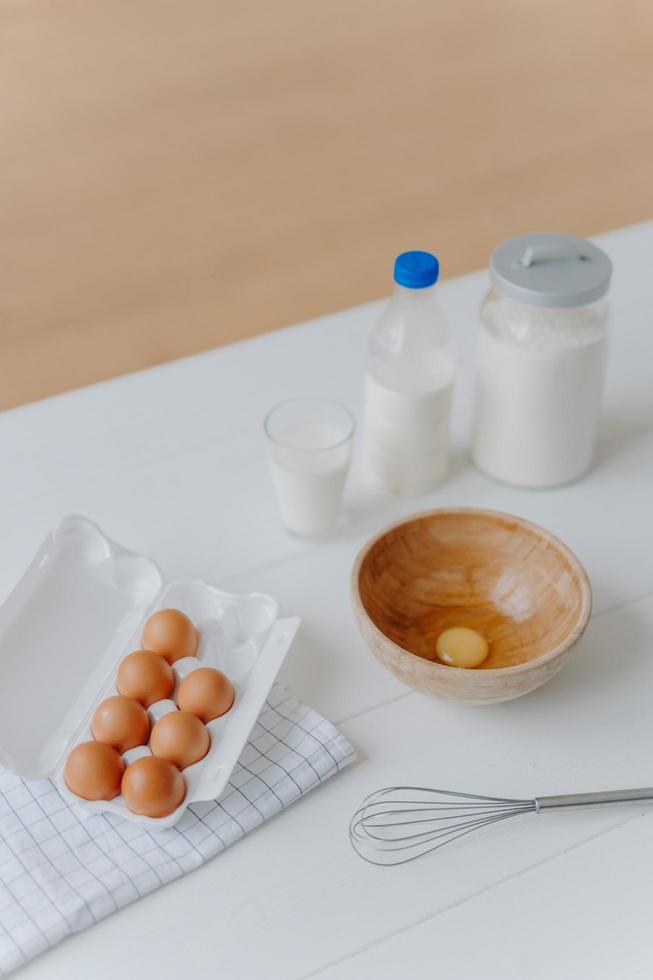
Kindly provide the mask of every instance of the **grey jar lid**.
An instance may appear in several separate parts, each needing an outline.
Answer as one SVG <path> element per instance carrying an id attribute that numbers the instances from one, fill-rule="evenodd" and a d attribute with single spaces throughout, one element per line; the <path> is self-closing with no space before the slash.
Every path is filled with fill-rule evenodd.
<path id="1" fill-rule="evenodd" d="M 589 241 L 571 236 L 552 233 L 528 233 L 505 242 L 492 253 L 490 261 L 490 277 L 495 288 L 502 294 L 527 305 L 551 308 L 577 307 L 597 300 L 605 295 L 609 287 L 613 266 L 607 254 Z"/>

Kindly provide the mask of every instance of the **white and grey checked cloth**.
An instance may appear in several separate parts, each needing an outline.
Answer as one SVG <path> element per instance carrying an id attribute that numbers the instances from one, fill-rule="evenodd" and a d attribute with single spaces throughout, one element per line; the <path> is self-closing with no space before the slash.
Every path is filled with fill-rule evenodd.
<path id="1" fill-rule="evenodd" d="M 65 802 L 51 780 L 26 781 L 0 770 L 0 974 L 4 975 L 65 938 L 208 861 L 238 839 L 350 763 L 356 754 L 339 730 L 314 711 L 293 699 L 287 690 L 275 684 L 220 801 L 192 803 L 176 827 L 154 833 L 112 814 L 102 814 Z"/>

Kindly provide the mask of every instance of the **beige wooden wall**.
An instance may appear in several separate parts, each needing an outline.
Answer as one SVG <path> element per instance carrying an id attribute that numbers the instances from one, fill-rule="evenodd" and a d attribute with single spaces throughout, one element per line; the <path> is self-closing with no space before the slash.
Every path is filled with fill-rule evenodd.
<path id="1" fill-rule="evenodd" d="M 653 216 L 653 1 L 645 0 L 253 0 L 1 0 L 0 16 L 0 407 L 10 406 L 379 296 L 388 290 L 392 256 L 397 250 L 420 246 L 439 252 L 445 277 L 479 267 L 497 241 L 528 229 L 552 229 L 588 234 Z"/>

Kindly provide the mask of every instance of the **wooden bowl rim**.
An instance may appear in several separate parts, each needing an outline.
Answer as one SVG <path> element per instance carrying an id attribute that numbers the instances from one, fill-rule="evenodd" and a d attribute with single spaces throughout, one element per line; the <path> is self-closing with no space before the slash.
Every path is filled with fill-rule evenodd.
<path id="1" fill-rule="evenodd" d="M 458 675 L 485 674 L 489 673 L 450 666 L 420 657 L 391 640 L 372 620 L 362 602 L 359 589 L 360 570 L 365 559 L 377 542 L 390 532 L 418 520 L 448 514 L 466 514 L 487 517 L 491 519 L 502 518 L 535 532 L 552 544 L 566 557 L 579 585 L 581 594 L 581 605 L 575 625 L 567 636 L 551 650 L 524 663 L 505 667 L 489 668 L 493 675 L 515 674 L 538 668 L 544 663 L 555 659 L 568 650 L 579 640 L 586 628 L 592 609 L 592 593 L 589 577 L 581 562 L 566 544 L 558 537 L 535 523 L 503 511 L 470 507 L 448 507 L 425 510 L 393 522 L 374 535 L 360 550 L 355 559 L 351 575 L 351 597 L 356 615 L 365 618 L 372 629 L 380 638 L 400 655 L 406 655 L 424 663 L 426 670 L 433 669 L 436 675 L 442 672 L 449 674 L 453 671 Z"/>

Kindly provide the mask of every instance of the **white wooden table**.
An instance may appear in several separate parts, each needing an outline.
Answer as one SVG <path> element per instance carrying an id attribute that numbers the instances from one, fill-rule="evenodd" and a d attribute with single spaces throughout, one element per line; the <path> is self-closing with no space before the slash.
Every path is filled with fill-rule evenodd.
<path id="1" fill-rule="evenodd" d="M 170 577 L 197 575 L 235 590 L 266 590 L 278 597 L 285 612 L 300 614 L 304 625 L 282 672 L 297 696 L 337 723 L 359 750 L 358 763 L 209 864 L 62 944 L 21 971 L 24 980 L 212 978 L 259 980 L 394 978 L 600 978 L 652 976 L 650 882 L 653 875 L 653 811 L 643 807 L 548 815 L 510 832 L 391 870 L 369 867 L 350 850 L 347 819 L 362 795 L 383 784 L 406 780 L 498 795 L 529 795 L 653 784 L 653 380 L 653 222 L 598 238 L 614 259 L 614 330 L 604 424 L 595 469 L 579 484 L 548 492 L 524 492 L 494 484 L 470 467 L 466 457 L 471 402 L 473 335 L 487 275 L 480 273 L 443 283 L 441 297 L 458 339 L 461 361 L 455 405 L 453 476 L 428 497 L 406 501 L 370 496 L 355 467 L 347 491 L 347 522 L 331 542 L 317 546 L 293 540 L 280 529 L 265 470 L 260 418 L 271 404 L 293 393 L 320 392 L 337 396 L 359 411 L 367 332 L 380 307 L 375 303 L 0 415 L 0 595 L 7 593 L 46 532 L 67 512 L 87 514 L 115 539 L 154 557 Z M 522 700 L 486 708 L 459 708 L 411 693 L 378 666 L 356 632 L 349 605 L 348 580 L 353 556 L 369 535 L 390 520 L 418 509 L 456 504 L 502 509 L 533 519 L 563 538 L 586 564 L 594 589 L 594 615 L 585 639 L 565 670 L 548 685 Z"/>

